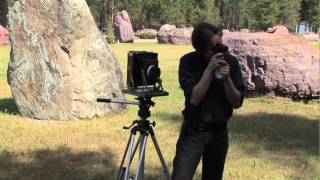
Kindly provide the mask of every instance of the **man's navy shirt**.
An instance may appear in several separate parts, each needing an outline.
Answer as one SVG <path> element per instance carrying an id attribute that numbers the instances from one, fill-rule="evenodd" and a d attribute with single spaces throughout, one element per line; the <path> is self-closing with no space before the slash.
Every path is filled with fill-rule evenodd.
<path id="1" fill-rule="evenodd" d="M 185 108 L 182 113 L 183 113 L 186 122 L 194 124 L 203 123 L 226 123 L 232 115 L 233 111 L 232 107 L 228 102 L 224 86 L 224 79 L 217 79 L 214 74 L 208 90 L 206 94 L 198 106 L 194 106 L 190 104 L 190 98 L 194 87 L 200 80 L 208 64 L 208 62 L 203 55 L 197 52 L 192 52 L 183 56 L 180 61 L 179 70 L 179 79 L 180 87 L 183 89 L 185 97 Z M 230 76 L 236 88 L 240 91 L 241 95 L 241 106 L 243 101 L 243 96 L 245 88 L 238 60 L 233 56 L 232 57 L 229 53 L 225 53 L 224 58 L 230 66 Z"/>

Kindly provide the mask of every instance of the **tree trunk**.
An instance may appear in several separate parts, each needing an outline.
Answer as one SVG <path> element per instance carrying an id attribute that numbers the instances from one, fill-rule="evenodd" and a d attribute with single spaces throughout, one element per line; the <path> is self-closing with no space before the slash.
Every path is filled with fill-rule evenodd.
<path id="1" fill-rule="evenodd" d="M 2 27 L 7 27 L 8 23 L 7 15 L 8 13 L 8 0 L 2 0 L 2 2 L 0 4 L 0 25 L 4 26 Z"/>
<path id="2" fill-rule="evenodd" d="M 107 7 L 106 10 L 106 22 L 107 32 L 110 36 L 111 27 L 112 29 L 112 24 L 111 24 L 113 20 L 112 18 L 113 14 L 113 0 L 108 0 L 106 7 Z"/>
<path id="3" fill-rule="evenodd" d="M 105 31 L 106 29 L 106 23 L 107 11 L 109 0 L 102 0 L 102 4 L 100 14 L 100 21 L 99 28 L 101 31 Z"/>
<path id="4" fill-rule="evenodd" d="M 112 0 L 108 0 L 107 4 L 106 13 L 106 22 L 107 30 L 109 35 L 113 34 L 114 32 L 113 33 L 114 16 L 118 1 Z"/>

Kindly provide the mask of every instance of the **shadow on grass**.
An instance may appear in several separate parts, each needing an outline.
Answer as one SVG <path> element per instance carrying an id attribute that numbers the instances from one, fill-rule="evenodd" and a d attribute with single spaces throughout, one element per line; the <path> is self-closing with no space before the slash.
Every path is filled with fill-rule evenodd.
<path id="1" fill-rule="evenodd" d="M 86 151 L 78 152 L 66 147 L 61 147 L 55 150 L 39 150 L 31 152 L 12 152 L 4 151 L 0 152 L 0 179 L 13 180 L 21 180 L 19 179 L 27 180 L 41 179 L 52 180 L 69 180 L 73 179 L 78 180 L 98 180 L 102 179 L 107 180 L 112 180 L 116 178 L 116 174 L 119 166 L 118 162 L 114 162 L 114 155 L 111 151 L 107 149 L 100 151 Z M 163 179 L 162 175 L 146 174 L 145 177 L 146 180 Z M 160 172 L 160 169 L 152 169 L 151 172 Z"/>
<path id="2" fill-rule="evenodd" d="M 318 125 L 319 121 L 310 119 L 304 117 L 280 114 L 256 113 L 247 116 L 243 115 L 236 115 L 233 119 L 230 124 L 230 132 L 231 136 L 234 141 L 238 141 L 255 143 L 257 146 L 261 147 L 265 150 L 287 153 L 300 151 L 299 152 L 305 153 L 316 156 L 319 152 L 318 145 L 318 138 L 319 132 Z M 247 153 L 255 153 L 258 148 L 254 147 Z"/>
<path id="3" fill-rule="evenodd" d="M 14 99 L 10 98 L 5 98 L 7 99 L 0 99 L 0 112 L 7 114 L 11 114 L 15 115 L 20 114 L 15 103 Z"/>
<path id="4" fill-rule="evenodd" d="M 112 154 L 107 149 L 104 153 L 90 152 L 83 152 L 75 153 L 70 148 L 62 147 L 56 150 L 40 150 L 28 153 L 12 153 L 4 151 L 0 153 L 0 179 L 70 179 L 101 179 L 110 177 L 114 174 L 114 163 L 112 159 Z"/>
<path id="5" fill-rule="evenodd" d="M 249 152 L 247 153 L 253 153 L 258 150 L 258 146 L 266 150 L 271 150 L 278 151 L 283 153 L 300 151 L 304 153 L 308 153 L 310 155 L 315 155 L 319 152 L 318 139 L 319 132 L 318 125 L 318 121 L 299 116 L 286 115 L 282 114 L 270 114 L 260 112 L 262 113 L 258 113 L 247 115 L 235 115 L 229 123 L 229 132 L 231 136 L 231 140 L 238 143 L 245 142 L 256 144 L 256 147 L 252 147 L 252 149 L 245 147 Z M 157 112 L 153 114 L 157 119 L 168 121 L 180 121 L 181 117 L 180 113 Z"/>

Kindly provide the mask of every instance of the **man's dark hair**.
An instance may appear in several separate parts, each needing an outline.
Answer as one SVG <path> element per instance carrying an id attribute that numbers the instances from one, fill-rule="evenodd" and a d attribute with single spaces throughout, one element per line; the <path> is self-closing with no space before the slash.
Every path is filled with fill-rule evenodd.
<path id="1" fill-rule="evenodd" d="M 192 45 L 196 51 L 202 53 L 206 52 L 207 48 L 207 46 L 211 45 L 211 38 L 215 35 L 217 34 L 222 36 L 222 30 L 219 28 L 211 24 L 204 22 L 197 24 L 194 28 L 191 38 L 192 42 Z"/>

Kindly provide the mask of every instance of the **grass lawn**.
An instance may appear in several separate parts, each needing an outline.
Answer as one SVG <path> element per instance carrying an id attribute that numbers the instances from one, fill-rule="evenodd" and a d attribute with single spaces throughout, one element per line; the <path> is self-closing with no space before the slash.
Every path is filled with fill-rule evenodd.
<path id="1" fill-rule="evenodd" d="M 26 118 L 19 115 L 11 96 L 10 88 L 6 81 L 6 71 L 9 58 L 9 47 L 0 47 L 0 179 L 25 179 L 29 180 L 40 179 L 55 179 L 59 180 L 80 179 L 113 179 L 118 168 L 130 132 L 122 129 L 122 125 L 129 125 L 131 121 L 137 118 L 137 107 L 130 105 L 126 114 L 90 120 L 62 121 L 39 121 Z M 245 100 L 244 107 L 236 111 L 229 128 L 230 138 L 230 146 L 225 169 L 225 179 L 233 180 L 280 179 L 320 179 L 319 138 L 319 104 L 314 103 L 306 104 L 281 98 L 258 97 Z M 191 50 L 191 46 L 160 45 L 147 41 L 130 44 L 110 45 L 121 62 L 123 72 L 126 73 L 126 58 L 128 50 L 142 50 L 158 52 L 162 74 L 164 88 L 171 94 L 167 97 L 154 98 L 156 105 L 151 108 L 152 114 L 150 120 L 155 120 L 157 124 L 155 128 L 156 134 L 165 158 L 172 172 L 172 162 L 175 152 L 175 146 L 181 122 L 180 115 L 183 105 L 183 94 L 179 88 L 177 76 L 178 60 L 181 55 Z M 157 179 L 163 179 L 161 175 L 162 170 L 154 149 L 149 141 L 147 146 L 146 179 L 152 180 Z M 200 180 L 200 165 L 195 178 Z"/>
<path id="2" fill-rule="evenodd" d="M 320 49 L 320 41 L 315 41 L 317 42 L 311 42 L 313 45 L 319 49 Z"/>

